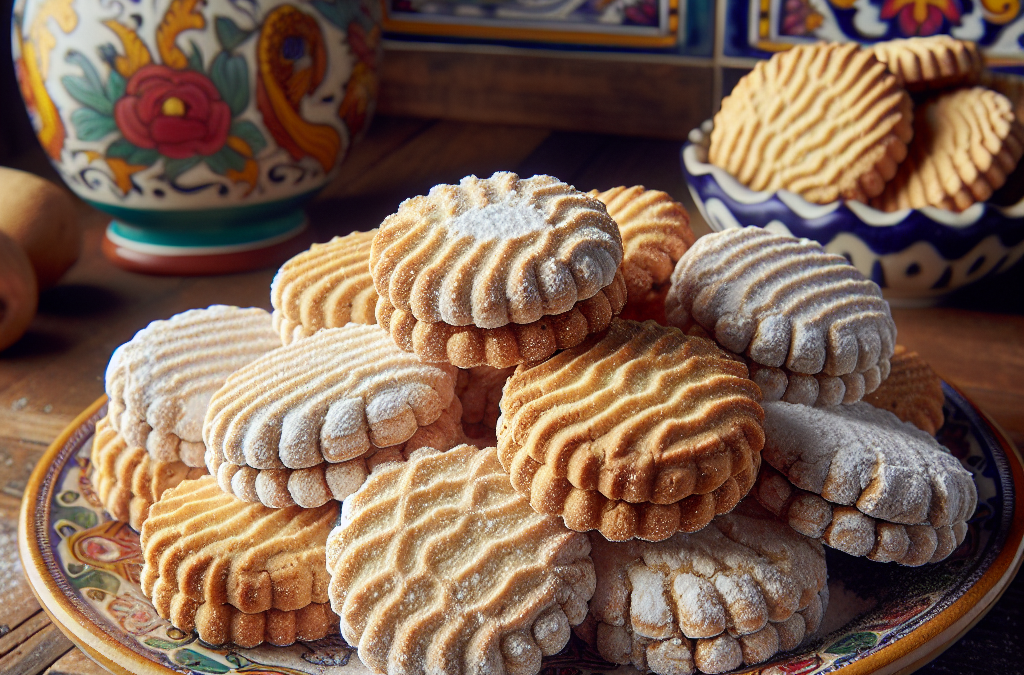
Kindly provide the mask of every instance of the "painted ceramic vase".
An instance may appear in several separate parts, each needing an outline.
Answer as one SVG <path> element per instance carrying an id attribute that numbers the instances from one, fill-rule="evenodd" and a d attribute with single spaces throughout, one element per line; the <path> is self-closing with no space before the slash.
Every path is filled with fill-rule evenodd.
<path id="1" fill-rule="evenodd" d="M 67 185 L 86 202 L 113 216 L 103 250 L 122 266 L 145 271 L 180 273 L 228 272 L 270 264 L 306 226 L 302 206 L 333 177 L 352 144 L 367 128 L 375 106 L 380 45 L 380 5 L 373 0 L 18 0 L 14 9 L 13 40 L 16 69 L 23 97 L 43 148 Z"/>

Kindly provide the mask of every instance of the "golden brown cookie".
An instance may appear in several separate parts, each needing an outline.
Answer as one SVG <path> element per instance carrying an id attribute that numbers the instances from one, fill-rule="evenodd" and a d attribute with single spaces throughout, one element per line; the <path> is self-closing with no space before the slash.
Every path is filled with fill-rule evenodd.
<path id="1" fill-rule="evenodd" d="M 366 232 L 354 232 L 343 237 L 335 237 L 327 243 L 312 245 L 310 249 L 297 255 L 285 263 L 276 274 L 271 285 L 271 302 L 274 309 L 272 316 L 274 329 L 278 331 L 284 344 L 288 344 L 295 339 L 306 337 L 323 328 L 341 327 L 348 323 L 374 324 L 377 295 L 369 271 L 370 246 L 377 229 Z"/>
<path id="2" fill-rule="evenodd" d="M 1011 102 L 1016 118 L 1020 123 L 1024 125 L 1024 77 L 1015 74 L 986 71 L 982 71 L 981 80 L 982 85 L 1003 95 Z"/>
<path id="3" fill-rule="evenodd" d="M 271 509 L 258 504 L 249 504 L 221 491 L 213 475 L 194 480 L 188 480 L 165 492 L 152 508 L 140 534 L 144 563 L 141 579 L 142 591 L 151 599 L 158 613 L 183 631 L 197 630 L 201 639 L 215 644 L 230 640 L 241 646 L 254 646 L 266 640 L 278 644 L 317 639 L 337 630 L 337 618 L 327 605 L 329 577 L 323 563 L 327 538 L 340 510 L 335 501 L 316 509 Z"/>
<path id="4" fill-rule="evenodd" d="M 934 436 L 944 422 L 943 405 L 945 400 L 940 378 L 921 356 L 902 345 L 896 345 L 889 375 L 874 392 L 865 396 L 864 401 L 876 407 L 890 411 L 903 421 L 908 422 Z"/>
<path id="5" fill-rule="evenodd" d="M 363 455 L 338 462 L 322 462 L 313 466 L 300 469 L 258 469 L 226 462 L 223 456 L 211 448 L 207 453 L 207 465 L 223 490 L 247 502 L 257 502 L 269 507 L 280 508 L 296 505 L 306 508 L 314 508 L 333 500 L 341 501 L 357 490 L 377 465 L 388 461 L 404 461 L 412 451 L 422 447 L 430 447 L 444 451 L 459 444 L 465 439 L 460 421 L 462 408 L 458 398 L 454 398 L 449 406 L 436 421 L 419 429 L 403 443 L 382 448 L 372 446 Z"/>
<path id="6" fill-rule="evenodd" d="M 678 260 L 695 241 L 695 237 L 689 225 L 689 216 L 684 207 L 662 191 L 646 189 L 642 186 L 619 187 L 602 192 L 593 190 L 587 194 L 605 203 L 609 214 L 619 226 L 623 247 L 622 270 L 627 289 L 627 301 L 622 318 L 641 320 L 652 319 L 664 324 L 664 299 L 670 285 L 670 276 Z"/>
<path id="7" fill-rule="evenodd" d="M 327 566 L 331 574 L 330 597 L 346 641 L 357 647 L 360 660 L 374 672 L 392 675 L 487 675 L 493 673 L 534 675 L 540 670 L 542 656 L 558 653 L 569 640 L 571 626 L 583 621 L 595 582 L 587 536 L 567 530 L 557 518 L 538 514 L 510 485 L 493 449 L 462 446 L 444 453 L 425 448 L 412 454 L 408 462 L 379 466 L 362 489 L 344 502 L 341 520 L 328 539 Z"/>
<path id="8" fill-rule="evenodd" d="M 883 193 L 871 200 L 871 205 L 884 211 L 931 206 L 954 211 L 962 211 L 977 202 L 983 202 L 1002 186 L 1024 153 L 1024 126 L 1016 119 L 1011 101 L 997 92 L 981 87 L 974 87 L 942 92 L 917 106 L 914 121 L 914 137 L 908 156 L 893 179 L 887 184 Z"/>
<path id="9" fill-rule="evenodd" d="M 152 459 L 144 448 L 128 445 L 120 434 L 111 427 L 108 418 L 104 417 L 97 422 L 91 453 L 92 479 L 96 491 L 106 510 L 114 519 L 126 522 L 136 531 L 140 531 L 152 505 L 164 491 L 176 486 L 184 480 L 199 478 L 207 473 L 205 467 L 189 467 L 182 462 L 162 462 Z"/>
<path id="10" fill-rule="evenodd" d="M 210 398 L 233 372 L 280 345 L 280 339 L 273 329 L 270 314 L 261 309 L 215 305 L 205 309 L 188 310 L 166 320 L 154 321 L 114 352 L 106 370 L 105 387 L 109 400 L 108 417 L 112 427 L 121 434 L 129 445 L 145 447 L 154 459 L 164 462 L 182 461 L 193 467 L 204 467 L 203 421 Z"/>
<path id="11" fill-rule="evenodd" d="M 672 285 L 665 302 L 668 322 L 688 332 L 699 326 L 720 345 L 758 365 L 750 369 L 767 401 L 782 398 L 808 404 L 852 403 L 877 386 L 888 373 L 897 330 L 880 289 L 841 256 L 827 253 L 817 242 L 769 232 L 757 227 L 733 228 L 701 237 L 680 260 L 672 276 Z"/>
<path id="12" fill-rule="evenodd" d="M 766 463 L 762 468 L 752 493 L 763 506 L 784 520 L 797 532 L 818 539 L 826 545 L 854 556 L 867 558 L 877 562 L 893 562 L 907 566 L 917 566 L 942 560 L 949 556 L 964 539 L 968 528 L 965 520 L 958 520 L 949 525 L 935 526 L 927 523 L 913 524 L 896 523 L 868 516 L 855 507 L 833 504 L 819 495 L 796 487 L 784 476 Z"/>
<path id="13" fill-rule="evenodd" d="M 459 369 L 455 391 L 462 404 L 462 426 L 468 438 L 485 438 L 496 435 L 497 421 L 500 415 L 500 402 L 505 384 L 514 371 L 515 367 L 499 369 L 486 366 L 481 366 L 469 369 Z"/>
<path id="14" fill-rule="evenodd" d="M 868 50 L 863 50 L 855 43 L 821 43 L 797 46 L 758 63 L 723 100 L 720 111 L 715 115 L 708 161 L 724 169 L 753 190 L 791 190 L 811 202 L 825 204 L 841 198 L 865 201 L 881 193 L 904 159 L 913 133 L 911 99 L 893 74 Z"/>
<path id="15" fill-rule="evenodd" d="M 261 469 L 306 469 L 326 462 L 339 463 L 365 455 L 369 450 L 404 443 L 421 428 L 437 420 L 454 398 L 455 368 L 446 364 L 428 364 L 396 347 L 381 327 L 355 324 L 322 330 L 309 337 L 279 348 L 233 373 L 211 399 L 202 432 L 207 447 L 230 463 Z"/>
<path id="16" fill-rule="evenodd" d="M 916 37 L 892 40 L 876 43 L 869 50 L 896 75 L 908 91 L 920 91 L 956 85 L 971 85 L 978 82 L 983 66 L 983 59 L 975 43 L 956 39 L 948 35 L 936 35 L 927 37 Z"/>
<path id="17" fill-rule="evenodd" d="M 650 321 L 642 323 L 616 319 L 606 333 L 541 363 L 519 367 L 505 386 L 498 426 L 498 454 L 516 489 L 528 495 L 532 506 L 540 512 L 561 515 L 570 529 L 581 531 L 597 529 L 609 539 L 663 539 L 678 531 L 693 531 L 706 525 L 715 515 L 729 511 L 750 488 L 756 475 L 763 438 L 759 393 L 742 363 L 730 358 L 710 341 L 692 337 Z"/>
<path id="18" fill-rule="evenodd" d="M 576 631 L 606 659 L 616 664 L 633 664 L 640 672 L 673 675 L 695 672 L 718 673 L 765 661 L 779 651 L 789 650 L 818 628 L 828 600 L 825 553 L 819 542 L 795 532 L 748 498 L 731 513 L 717 518 L 707 527 L 693 534 L 677 534 L 662 542 L 608 542 L 599 535 L 591 534 L 592 552 L 598 584 L 589 605 L 588 618 Z"/>
<path id="19" fill-rule="evenodd" d="M 577 346 L 591 334 L 604 330 L 626 304 L 625 282 L 620 272 L 616 272 L 613 282 L 592 297 L 578 303 L 566 313 L 545 317 L 528 324 L 509 324 L 498 328 L 486 329 L 475 326 L 453 326 L 443 322 L 428 323 L 417 320 L 412 314 L 396 308 L 382 295 L 377 303 L 377 320 L 380 326 L 389 332 L 395 343 L 405 351 L 412 352 L 425 361 L 435 363 L 450 363 L 461 368 L 484 366 L 500 368 L 544 360 L 559 350 Z"/>

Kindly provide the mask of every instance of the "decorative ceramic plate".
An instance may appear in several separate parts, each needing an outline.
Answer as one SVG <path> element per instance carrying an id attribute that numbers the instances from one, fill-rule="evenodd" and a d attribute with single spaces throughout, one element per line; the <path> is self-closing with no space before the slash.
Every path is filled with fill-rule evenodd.
<path id="1" fill-rule="evenodd" d="M 142 561 L 138 536 L 127 524 L 112 520 L 103 509 L 89 479 L 89 455 L 96 422 L 107 410 L 102 398 L 82 414 L 52 445 L 32 474 L 23 502 L 19 534 L 20 553 L 32 588 L 55 623 L 88 654 L 115 673 L 156 674 L 369 675 L 341 636 L 283 647 L 264 646 L 253 649 L 209 645 L 163 621 L 139 589 Z M 828 550 L 831 601 L 819 632 L 798 649 L 741 672 L 768 675 L 793 675 L 909 672 L 938 655 L 977 622 L 999 598 L 1021 563 L 1024 518 L 1013 516 L 1024 511 L 1024 475 L 1021 458 L 1001 433 L 960 393 L 946 384 L 945 423 L 938 438 L 974 474 L 980 499 L 964 543 L 943 563 L 916 568 L 874 563 Z M 562 654 L 544 660 L 542 675 L 582 675 L 636 671 L 608 664 L 574 637 Z"/>

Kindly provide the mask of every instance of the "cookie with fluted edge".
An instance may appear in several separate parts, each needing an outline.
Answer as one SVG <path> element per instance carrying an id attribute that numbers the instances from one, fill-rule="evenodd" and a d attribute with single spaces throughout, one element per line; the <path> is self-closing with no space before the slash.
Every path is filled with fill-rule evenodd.
<path id="1" fill-rule="evenodd" d="M 934 526 L 928 523 L 910 524 L 896 523 L 866 515 L 855 507 L 833 504 L 819 495 L 796 487 L 787 478 L 767 464 L 764 464 L 752 493 L 763 506 L 784 520 L 795 530 L 807 536 L 817 538 L 826 545 L 854 556 L 867 558 L 877 562 L 893 562 L 907 566 L 916 566 L 940 561 L 948 557 L 965 538 L 968 527 L 965 520 L 954 520 L 950 525 Z"/>
<path id="2" fill-rule="evenodd" d="M 837 378 L 856 373 L 864 377 L 865 391 L 882 380 L 895 346 L 896 326 L 878 285 L 867 279 L 843 257 L 826 252 L 818 242 L 773 233 L 757 227 L 732 228 L 702 237 L 682 256 L 672 276 L 672 285 L 665 302 L 668 322 L 685 330 L 699 324 L 721 346 L 760 365 L 804 375 L 824 375 Z M 842 402 L 851 402 L 844 392 Z"/>
<path id="3" fill-rule="evenodd" d="M 470 175 L 455 185 L 435 185 L 427 195 L 409 199 L 382 222 L 371 249 L 370 269 L 378 294 L 398 309 L 423 322 L 494 329 L 511 324 L 530 324 L 546 316 L 565 313 L 611 284 L 623 256 L 620 232 L 601 203 L 551 176 L 536 176 L 524 179 L 511 172 L 499 172 L 484 180 Z"/>
<path id="4" fill-rule="evenodd" d="M 908 156 L 883 192 L 869 202 L 874 207 L 887 212 L 930 206 L 958 212 L 987 199 L 1004 184 L 1024 152 L 1024 125 L 1016 119 L 1012 102 L 1000 93 L 981 87 L 973 87 L 941 92 L 917 106 L 914 122 L 914 138 Z"/>
<path id="5" fill-rule="evenodd" d="M 761 191 L 790 190 L 811 202 L 825 204 L 844 198 L 865 201 L 881 193 L 905 157 L 913 132 L 911 122 L 914 117 L 911 99 L 898 80 L 869 50 L 863 50 L 855 43 L 818 43 L 798 46 L 757 63 L 753 70 L 740 80 L 715 116 L 708 157 L 711 163 L 722 168 L 751 189 Z"/>
<path id="6" fill-rule="evenodd" d="M 274 509 L 242 501 L 222 491 L 212 475 L 186 481 L 164 492 L 151 509 L 140 536 L 144 563 L 141 576 L 141 588 L 159 614 L 181 630 L 196 630 L 202 640 L 213 643 L 231 641 L 243 646 L 254 646 L 266 640 L 278 645 L 320 638 L 337 630 L 336 618 L 327 603 L 329 576 L 323 564 L 327 538 L 340 510 L 335 501 L 315 509 L 292 508 Z"/>
<path id="7" fill-rule="evenodd" d="M 890 373 L 890 362 L 882 359 L 877 367 L 870 368 L 862 373 L 851 373 L 840 376 L 831 376 L 820 373 L 811 375 L 796 373 L 784 367 L 778 368 L 761 365 L 745 355 L 726 352 L 747 364 L 750 378 L 758 385 L 764 401 L 782 401 L 822 407 L 853 403 L 862 400 L 866 392 L 874 392 Z M 693 324 L 686 330 L 686 334 L 713 340 L 714 336 L 698 324 Z"/>
<path id="8" fill-rule="evenodd" d="M 943 403 L 945 399 L 940 378 L 920 355 L 902 345 L 896 345 L 889 375 L 878 388 L 864 397 L 864 401 L 876 407 L 890 411 L 903 421 L 908 422 L 934 436 L 944 423 Z"/>
<path id="9" fill-rule="evenodd" d="M 314 466 L 301 469 L 258 469 L 226 462 L 223 456 L 212 449 L 208 450 L 206 460 L 210 472 L 217 477 L 218 483 L 223 490 L 247 502 L 258 502 L 268 507 L 281 508 L 296 505 L 306 508 L 318 507 L 331 500 L 341 501 L 357 490 L 377 465 L 388 461 L 403 461 L 415 450 L 422 447 L 431 447 L 443 451 L 462 443 L 464 436 L 460 421 L 462 408 L 459 398 L 454 398 L 449 406 L 436 421 L 417 430 L 412 437 L 402 443 L 382 448 L 373 446 L 361 456 L 339 462 L 323 462 Z"/>
<path id="10" fill-rule="evenodd" d="M 747 368 L 710 342 L 655 323 L 615 319 L 607 332 L 539 364 L 519 367 L 505 386 L 498 426 L 498 454 L 515 487 L 528 496 L 535 510 L 561 515 L 570 529 L 581 531 L 596 529 L 610 539 L 664 539 L 679 530 L 693 531 L 707 524 L 715 515 L 730 510 L 754 483 L 763 439 L 759 390 L 747 376 Z"/>
<path id="11" fill-rule="evenodd" d="M 431 363 L 450 363 L 460 368 L 483 366 L 501 368 L 544 360 L 559 350 L 577 346 L 590 335 L 606 329 L 614 317 L 621 312 L 626 302 L 626 291 L 624 277 L 617 270 L 611 284 L 593 296 L 576 304 L 569 311 L 525 324 L 512 323 L 498 328 L 488 329 L 473 326 L 453 326 L 443 322 L 431 323 L 417 320 L 412 314 L 395 307 L 383 295 L 379 298 L 376 311 L 378 324 L 387 331 L 398 346 Z"/>
<path id="12" fill-rule="evenodd" d="M 689 215 L 684 207 L 663 191 L 646 189 L 642 186 L 620 186 L 601 192 L 593 190 L 588 193 L 606 205 L 609 214 L 617 223 L 622 237 L 623 251 L 622 270 L 627 289 L 627 300 L 622 317 L 644 321 L 649 318 L 664 323 L 664 298 L 670 285 L 670 276 L 678 260 L 696 240 L 689 224 Z"/>
<path id="13" fill-rule="evenodd" d="M 379 466 L 361 490 L 344 502 L 340 523 L 328 538 L 327 567 L 331 572 L 330 597 L 346 641 L 357 647 L 360 660 L 373 672 L 394 675 L 485 675 L 502 672 L 511 675 L 533 675 L 540 671 L 542 657 L 560 652 L 570 637 L 570 627 L 584 620 L 595 581 L 587 536 L 567 530 L 557 518 L 536 513 L 522 496 L 512 489 L 493 449 L 462 446 L 443 453 L 426 448 L 413 453 L 407 462 Z"/>
<path id="14" fill-rule="evenodd" d="M 936 529 L 968 520 L 976 507 L 977 493 L 972 474 L 927 433 L 887 412 L 863 402 L 824 409 L 779 402 L 763 403 L 765 414 L 765 442 L 763 460 L 781 473 L 797 487 L 820 496 L 833 504 L 854 507 L 867 516 L 904 525 L 928 524 Z"/>
<path id="15" fill-rule="evenodd" d="M 321 330 L 309 337 L 278 348 L 233 373 L 211 399 L 202 433 L 207 447 L 230 463 L 258 469 L 306 469 L 326 462 L 339 463 L 362 456 L 373 447 L 382 448 L 406 442 L 421 428 L 437 420 L 454 398 L 455 368 L 446 364 L 428 364 L 396 347 L 384 330 L 374 325 L 348 324 L 344 327 Z"/>
<path id="16" fill-rule="evenodd" d="M 1024 76 L 1008 73 L 994 72 L 986 70 L 982 72 L 980 82 L 983 86 L 993 90 L 1005 96 L 1010 101 L 1017 119 L 1020 123 L 1024 125 Z"/>
<path id="17" fill-rule="evenodd" d="M 105 509 L 114 519 L 126 522 L 136 531 L 140 530 L 152 505 L 164 491 L 177 485 L 184 480 L 198 478 L 208 473 L 204 467 L 190 467 L 179 461 L 171 462 L 162 462 L 152 459 L 144 448 L 128 445 L 120 434 L 111 427 L 107 416 L 97 422 L 90 456 L 92 468 L 91 480 Z"/>
<path id="18" fill-rule="evenodd" d="M 105 390 L 109 399 L 108 417 L 112 426 L 130 445 L 145 447 L 154 459 L 164 462 L 182 461 L 193 467 L 204 467 L 203 422 L 209 400 L 230 374 L 280 345 L 280 339 L 273 329 L 270 314 L 262 309 L 215 305 L 203 309 L 194 309 L 151 323 L 113 353 L 105 374 Z"/>
<path id="19" fill-rule="evenodd" d="M 280 268 L 271 283 L 271 302 L 274 310 L 272 316 L 274 328 L 279 332 L 283 343 L 287 345 L 295 339 L 306 337 L 323 328 L 341 327 L 349 323 L 374 324 L 377 295 L 369 271 L 370 248 L 377 229 L 366 232 L 354 232 L 342 237 L 335 237 L 326 243 L 314 244 L 307 250 L 293 257 Z"/>
<path id="20" fill-rule="evenodd" d="M 819 626 L 828 600 L 826 556 L 820 543 L 789 528 L 748 498 L 729 514 L 716 518 L 709 526 L 693 534 L 679 534 L 660 542 L 608 542 L 598 535 L 590 535 L 598 585 L 590 603 L 587 620 L 575 631 L 607 660 L 617 664 L 632 664 L 642 673 L 678 675 L 696 672 L 720 673 L 767 660 L 777 652 L 792 649 Z"/>
<path id="21" fill-rule="evenodd" d="M 915 37 L 878 42 L 869 47 L 870 51 L 898 77 L 908 91 L 920 91 L 956 85 L 961 86 L 977 83 L 984 65 L 983 58 L 974 42 L 959 40 L 948 35 L 936 35 L 925 37 Z"/>

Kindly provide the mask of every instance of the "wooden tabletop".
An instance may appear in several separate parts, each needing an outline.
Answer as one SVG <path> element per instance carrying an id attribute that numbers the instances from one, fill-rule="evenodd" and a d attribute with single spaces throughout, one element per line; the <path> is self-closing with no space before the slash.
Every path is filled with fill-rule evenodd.
<path id="1" fill-rule="evenodd" d="M 270 308 L 269 287 L 275 269 L 218 277 L 154 277 L 128 273 L 112 266 L 99 253 L 106 217 L 83 206 L 81 220 L 85 237 L 84 255 L 58 286 L 42 293 L 38 314 L 26 336 L 0 356 L 0 674 L 31 675 L 42 672 L 82 675 L 106 672 L 84 657 L 47 618 L 31 593 L 16 554 L 17 514 L 28 476 L 45 449 L 76 415 L 103 393 L 103 373 L 112 351 L 149 323 L 187 309 L 218 303 Z M 679 169 L 679 142 L 550 131 L 543 128 L 431 121 L 401 118 L 377 118 L 367 138 L 355 148 L 337 177 L 309 209 L 314 241 L 324 241 L 337 234 L 375 227 L 407 197 L 425 193 L 436 182 L 453 182 L 470 173 L 485 177 L 497 170 L 513 170 L 523 175 L 548 172 L 584 190 L 636 183 L 666 191 L 689 206 L 698 235 L 708 230 L 692 205 Z M 920 352 L 945 379 L 958 386 L 1003 428 L 1018 447 L 1024 446 L 1024 264 L 962 292 L 935 308 L 894 310 L 900 342 Z M 1019 672 L 1024 659 L 1020 637 L 1023 633 L 1024 584 L 1020 574 L 1000 602 L 968 635 L 920 672 L 933 673 Z M 55 177 L 39 156 L 29 156 L 18 163 Z"/>

